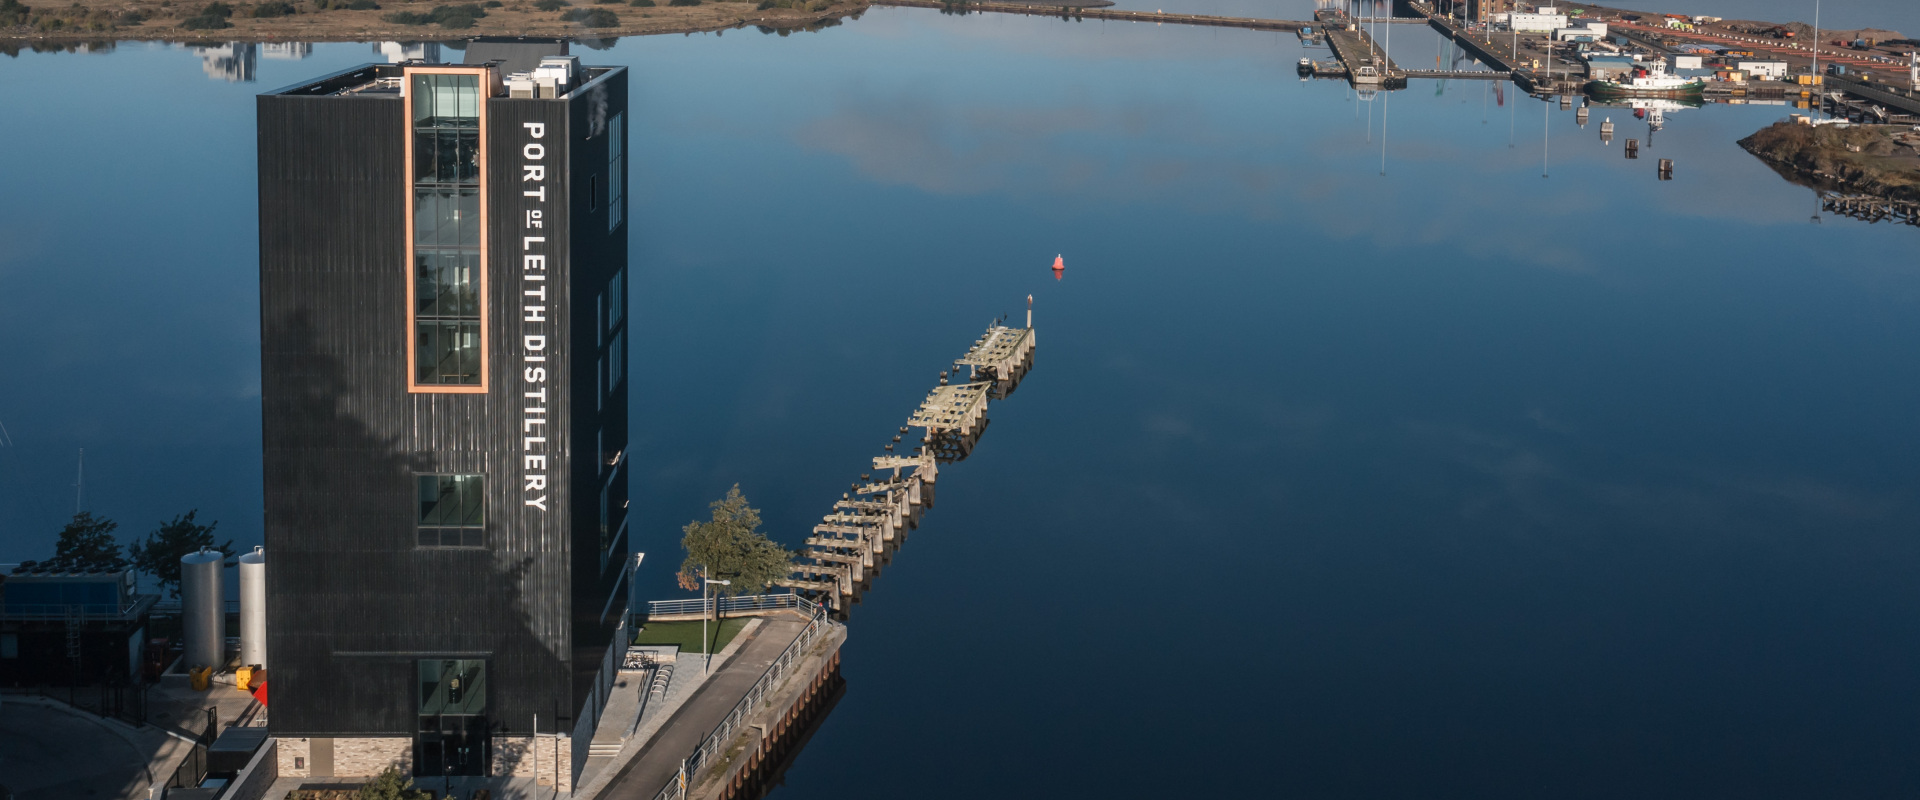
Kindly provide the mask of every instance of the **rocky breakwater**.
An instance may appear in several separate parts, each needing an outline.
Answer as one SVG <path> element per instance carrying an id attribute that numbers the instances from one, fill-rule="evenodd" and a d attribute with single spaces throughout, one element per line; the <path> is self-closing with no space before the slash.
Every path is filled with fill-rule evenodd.
<path id="1" fill-rule="evenodd" d="M 1906 126 L 1868 125 L 1810 125 L 1796 120 L 1777 123 L 1737 142 L 1744 149 L 1767 162 L 1787 178 L 1822 190 L 1869 194 L 1900 201 L 1920 202 L 1920 132 Z"/>

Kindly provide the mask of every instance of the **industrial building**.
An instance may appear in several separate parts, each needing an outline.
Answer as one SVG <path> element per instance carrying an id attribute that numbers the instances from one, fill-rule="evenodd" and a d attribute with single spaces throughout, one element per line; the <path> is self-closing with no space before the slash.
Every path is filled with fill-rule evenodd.
<path id="1" fill-rule="evenodd" d="M 1463 18 L 1467 22 L 1487 23 L 1503 20 L 1506 14 L 1512 11 L 1514 6 L 1513 0 L 1439 0 L 1436 6 L 1443 15 Z"/>
<path id="2" fill-rule="evenodd" d="M 623 68 L 581 66 L 563 42 L 480 40 L 468 46 L 464 65 L 367 64 L 260 95 L 258 117 L 267 624 L 272 691 L 271 727 L 283 776 L 367 776 L 393 764 L 418 775 L 538 776 L 569 786 L 585 750 L 619 660 L 627 542 L 626 203 L 627 74 Z"/>
<path id="3" fill-rule="evenodd" d="M 1566 14 L 1552 13 L 1526 13 L 1514 12 L 1509 15 L 1508 22 L 1510 31 L 1548 33 L 1568 27 L 1569 18 Z"/>
<path id="4" fill-rule="evenodd" d="M 75 572 L 53 572 L 26 568 L 0 575 L 0 686 L 116 685 L 139 682 L 149 634 L 148 622 L 159 596 L 137 593 L 134 573 L 126 570 Z"/>
<path id="5" fill-rule="evenodd" d="M 1739 60 L 1733 64 L 1734 68 L 1757 79 L 1784 80 L 1788 73 L 1788 64 L 1785 60 L 1765 59 L 1754 60 L 1750 59 Z"/>

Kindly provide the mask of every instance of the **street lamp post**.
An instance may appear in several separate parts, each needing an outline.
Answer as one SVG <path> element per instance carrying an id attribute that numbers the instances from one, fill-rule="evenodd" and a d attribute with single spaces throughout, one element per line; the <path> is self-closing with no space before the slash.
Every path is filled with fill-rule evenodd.
<path id="1" fill-rule="evenodd" d="M 1820 1 L 1816 0 L 1812 41 L 1811 84 L 1814 89 L 1815 108 L 1817 114 L 1824 115 L 1824 83 L 1819 71 L 1819 56 L 1820 44 L 1819 33 Z"/>
<path id="2" fill-rule="evenodd" d="M 626 619 L 629 628 L 632 628 L 639 609 L 639 603 L 637 589 L 638 570 L 643 562 L 646 554 L 643 552 L 633 553 L 633 560 L 626 567 L 626 573 L 628 593 L 628 603 Z M 627 634 L 631 645 L 632 630 L 629 630 Z"/>
<path id="3" fill-rule="evenodd" d="M 702 647 L 705 658 L 704 673 L 710 673 L 712 654 L 711 641 L 708 637 L 708 622 L 707 615 L 703 615 L 703 634 Z M 703 594 L 707 593 L 711 585 L 717 584 L 730 587 L 730 581 L 726 580 L 704 579 L 703 584 Z M 713 610 L 712 615 L 717 623 L 717 602 L 712 602 Z"/>

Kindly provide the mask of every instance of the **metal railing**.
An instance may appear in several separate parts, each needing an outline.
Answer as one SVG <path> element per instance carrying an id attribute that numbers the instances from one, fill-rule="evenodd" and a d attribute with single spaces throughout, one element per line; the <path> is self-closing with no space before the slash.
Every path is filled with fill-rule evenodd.
<path id="1" fill-rule="evenodd" d="M 73 619 L 88 620 L 125 618 L 134 614 L 143 603 L 151 600 L 150 596 L 136 596 L 133 600 L 123 603 L 51 604 L 6 603 L 0 605 L 0 617 L 19 619 Z"/>
<path id="2" fill-rule="evenodd" d="M 713 615 L 716 601 L 720 613 L 793 609 L 815 615 L 819 609 L 818 604 L 796 594 L 788 593 L 700 599 L 649 601 L 647 605 L 648 616 L 687 615 Z"/>
<path id="3" fill-rule="evenodd" d="M 731 711 L 697 747 L 684 759 L 678 772 L 655 796 L 655 800 L 684 800 L 691 785 L 691 780 L 708 761 L 721 750 L 746 721 L 755 707 L 787 676 L 815 641 L 835 623 L 828 620 L 822 608 L 815 604 L 810 620 L 800 634 L 772 663 L 761 677 Z"/>
<path id="4" fill-rule="evenodd" d="M 181 600 L 177 599 L 156 601 L 153 607 L 154 614 L 158 616 L 179 616 L 182 612 L 183 605 Z M 229 614 L 239 614 L 239 600 L 222 600 L 222 606 L 223 612 Z"/>

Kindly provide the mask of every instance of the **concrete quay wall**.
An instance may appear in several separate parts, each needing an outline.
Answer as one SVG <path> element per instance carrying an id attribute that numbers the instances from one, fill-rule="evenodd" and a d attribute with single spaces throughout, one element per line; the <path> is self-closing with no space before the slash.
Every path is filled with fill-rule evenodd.
<path id="1" fill-rule="evenodd" d="M 840 672 L 840 649 L 846 638 L 845 628 L 839 628 L 821 642 L 750 718 L 719 756 L 719 760 L 696 777 L 687 796 L 690 800 L 731 800 L 759 796 L 775 784 L 844 692 L 845 681 Z"/>

